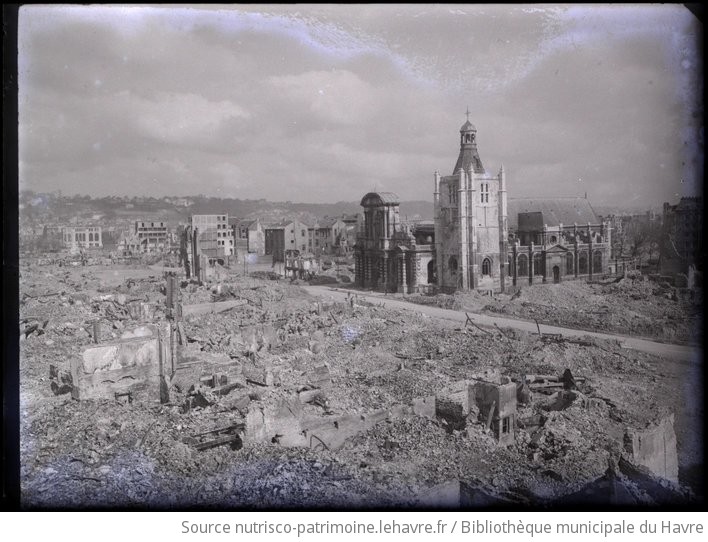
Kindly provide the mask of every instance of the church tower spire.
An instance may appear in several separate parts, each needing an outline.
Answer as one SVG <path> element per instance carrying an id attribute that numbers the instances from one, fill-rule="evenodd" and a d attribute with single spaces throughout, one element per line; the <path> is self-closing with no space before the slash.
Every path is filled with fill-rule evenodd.
<path id="1" fill-rule="evenodd" d="M 471 170 L 475 173 L 484 173 L 484 168 L 478 153 L 476 137 L 476 128 L 469 120 L 469 109 L 468 107 L 466 113 L 467 119 L 460 129 L 460 152 L 453 171 L 453 175 L 458 173 L 461 168 L 466 172 Z"/>

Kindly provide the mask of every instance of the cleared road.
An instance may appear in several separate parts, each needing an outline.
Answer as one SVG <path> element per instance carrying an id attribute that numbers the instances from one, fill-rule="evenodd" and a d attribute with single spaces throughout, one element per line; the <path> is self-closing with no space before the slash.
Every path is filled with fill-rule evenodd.
<path id="1" fill-rule="evenodd" d="M 622 347 L 656 355 L 678 361 L 699 364 L 702 359 L 702 350 L 697 347 L 657 342 L 638 338 L 541 324 L 541 333 L 561 334 L 568 337 L 581 337 L 586 336 L 619 341 Z M 360 299 L 379 304 L 383 302 L 386 307 L 422 313 L 430 317 L 458 322 L 464 324 L 468 318 L 464 312 L 410 303 L 398 298 L 377 293 L 347 290 L 335 288 L 328 286 L 303 286 L 310 294 L 322 297 L 329 297 L 338 301 L 346 300 L 348 294 L 355 295 Z M 472 313 L 467 313 L 472 321 L 479 326 L 492 327 L 496 324 L 501 327 L 513 328 L 533 333 L 537 332 L 536 322 Z"/>

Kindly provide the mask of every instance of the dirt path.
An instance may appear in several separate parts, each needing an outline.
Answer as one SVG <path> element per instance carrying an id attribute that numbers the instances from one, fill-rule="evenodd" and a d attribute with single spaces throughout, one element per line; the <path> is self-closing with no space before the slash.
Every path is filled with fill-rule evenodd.
<path id="1" fill-rule="evenodd" d="M 570 337 L 577 337 L 588 336 L 602 339 L 619 341 L 622 347 L 652 354 L 676 361 L 698 366 L 702 360 L 702 350 L 696 347 L 651 341 L 632 337 L 559 327 L 541 324 L 540 328 L 542 333 L 560 334 Z M 334 288 L 326 286 L 303 286 L 307 291 L 314 295 L 323 296 L 329 296 L 340 301 L 345 300 L 348 294 L 356 294 L 359 298 L 375 303 L 384 303 L 386 307 L 418 312 L 434 318 L 450 320 L 465 323 L 467 318 L 465 312 L 409 303 L 399 298 L 371 292 L 366 293 Z M 477 325 L 491 327 L 495 324 L 501 327 L 513 328 L 533 333 L 537 333 L 537 326 L 535 322 L 472 313 L 468 313 L 471 320 Z"/>

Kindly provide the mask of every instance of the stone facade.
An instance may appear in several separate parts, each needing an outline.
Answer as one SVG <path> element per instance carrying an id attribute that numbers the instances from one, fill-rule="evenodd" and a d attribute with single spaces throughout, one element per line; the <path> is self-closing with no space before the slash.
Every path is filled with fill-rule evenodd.
<path id="1" fill-rule="evenodd" d="M 433 232 L 425 229 L 403 225 L 400 220 L 398 195 L 391 193 L 368 193 L 360 202 L 364 210 L 364 219 L 354 247 L 356 284 L 362 287 L 389 292 L 407 293 L 428 291 L 434 284 L 434 255 Z"/>
<path id="2" fill-rule="evenodd" d="M 73 250 L 90 248 L 100 248 L 103 246 L 102 239 L 102 228 L 99 226 L 75 226 L 71 227 L 66 227 L 62 228 L 62 239 L 65 247 Z"/>
<path id="3" fill-rule="evenodd" d="M 504 290 L 507 273 L 506 249 L 508 232 L 507 219 L 507 199 L 505 174 L 502 166 L 497 175 L 489 175 L 484 168 L 477 150 L 476 128 L 468 120 L 460 130 L 460 151 L 452 176 L 442 176 L 436 171 L 434 177 L 435 246 L 438 287 L 442 292 L 451 292 L 459 289 Z"/>
<path id="4" fill-rule="evenodd" d="M 538 229 L 517 232 L 519 237 L 512 242 L 508 252 L 508 262 L 512 285 L 517 286 L 528 284 L 552 282 L 557 283 L 578 278 L 593 280 L 609 273 L 611 249 L 611 229 L 609 223 L 600 223 L 580 225 L 576 224 L 568 226 L 561 224 L 554 226 L 543 225 Z M 519 213 L 519 225 L 523 228 L 523 215 Z"/>
<path id="5" fill-rule="evenodd" d="M 222 214 L 218 215 L 191 215 L 189 221 L 189 225 L 192 232 L 197 234 L 199 246 L 199 250 L 204 254 L 212 261 L 221 260 L 222 264 L 226 256 L 234 256 L 234 238 L 227 214 Z"/>

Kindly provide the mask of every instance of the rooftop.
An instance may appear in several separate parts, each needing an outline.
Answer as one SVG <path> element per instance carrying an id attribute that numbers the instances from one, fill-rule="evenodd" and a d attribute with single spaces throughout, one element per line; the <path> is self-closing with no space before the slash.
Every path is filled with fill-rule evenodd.
<path id="1" fill-rule="evenodd" d="M 400 199 L 397 194 L 390 192 L 372 192 L 365 195 L 362 199 L 360 205 L 366 207 L 384 205 L 396 205 L 400 203 Z"/>
<path id="2" fill-rule="evenodd" d="M 550 226 L 581 224 L 598 224 L 600 221 L 588 200 L 581 197 L 562 197 L 558 198 L 509 198 L 508 203 L 508 225 L 510 229 L 518 229 L 518 213 L 542 212 L 544 224 Z"/>

